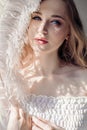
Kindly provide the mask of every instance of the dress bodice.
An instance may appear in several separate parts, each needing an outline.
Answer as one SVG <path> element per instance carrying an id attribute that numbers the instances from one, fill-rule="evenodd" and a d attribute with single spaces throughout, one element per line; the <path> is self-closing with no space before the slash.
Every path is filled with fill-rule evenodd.
<path id="1" fill-rule="evenodd" d="M 43 96 L 41 95 L 37 96 L 32 94 L 32 95 L 24 97 L 21 101 L 22 102 L 20 102 L 24 110 L 29 114 L 36 116 L 40 118 L 40 117 L 44 119 L 54 123 L 58 126 L 65 128 L 65 130 L 87 130 L 87 97 L 66 97 L 62 96 L 58 97 L 50 97 L 52 96 L 48 97 L 43 95 Z"/>

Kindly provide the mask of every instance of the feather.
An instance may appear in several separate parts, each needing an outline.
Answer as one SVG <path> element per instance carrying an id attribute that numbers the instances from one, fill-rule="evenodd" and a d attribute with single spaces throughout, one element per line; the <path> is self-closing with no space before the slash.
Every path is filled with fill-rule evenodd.
<path id="1" fill-rule="evenodd" d="M 8 114 L 10 109 L 11 103 L 19 102 L 19 97 L 20 99 L 23 95 L 25 90 L 27 93 L 27 88 L 24 86 L 27 86 L 26 82 L 18 75 L 15 73 L 14 72 L 14 66 L 19 63 L 19 59 L 21 51 L 24 45 L 25 33 L 27 28 L 29 24 L 31 13 L 37 9 L 40 3 L 40 0 L 7 0 L 6 4 L 5 4 L 3 13 L 0 17 L 0 124 L 4 124 L 3 121 L 4 121 L 3 114 L 4 116 L 6 111 Z M 0 125 L 0 129 L 2 128 Z M 1 0 L 0 2 L 1 4 Z M 2 129 L 4 130 L 4 128 Z"/>

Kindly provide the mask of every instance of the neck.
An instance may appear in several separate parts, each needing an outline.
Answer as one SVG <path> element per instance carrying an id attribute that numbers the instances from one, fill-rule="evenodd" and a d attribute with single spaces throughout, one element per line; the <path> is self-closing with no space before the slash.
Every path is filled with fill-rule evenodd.
<path id="1" fill-rule="evenodd" d="M 34 63 L 36 71 L 38 74 L 46 76 L 46 75 L 50 75 L 55 73 L 58 69 L 60 65 L 60 60 L 58 59 L 57 52 L 52 52 L 54 53 L 49 54 L 51 53 L 47 54 L 43 54 L 35 55 L 35 59 Z"/>

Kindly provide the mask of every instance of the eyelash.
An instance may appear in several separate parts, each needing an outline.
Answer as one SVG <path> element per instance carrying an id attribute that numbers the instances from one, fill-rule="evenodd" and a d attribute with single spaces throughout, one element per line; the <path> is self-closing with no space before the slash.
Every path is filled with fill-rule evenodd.
<path id="1" fill-rule="evenodd" d="M 52 20 L 51 23 L 52 23 L 59 26 L 62 24 L 59 20 Z M 31 18 L 34 20 L 41 21 L 42 20 L 40 16 L 35 16 Z"/>
<path id="2" fill-rule="evenodd" d="M 31 18 L 34 20 L 40 20 L 42 19 L 38 16 L 35 16 Z"/>
<path id="3" fill-rule="evenodd" d="M 53 23 L 56 25 L 61 25 L 61 22 L 58 20 L 54 20 L 50 22 Z"/>

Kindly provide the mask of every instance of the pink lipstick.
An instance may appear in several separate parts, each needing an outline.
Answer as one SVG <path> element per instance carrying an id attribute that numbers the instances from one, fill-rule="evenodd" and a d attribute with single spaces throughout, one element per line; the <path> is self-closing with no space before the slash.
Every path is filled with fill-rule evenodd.
<path id="1" fill-rule="evenodd" d="M 47 44 L 49 42 L 44 38 L 35 38 L 35 41 L 37 41 L 37 43 L 42 44 Z"/>

